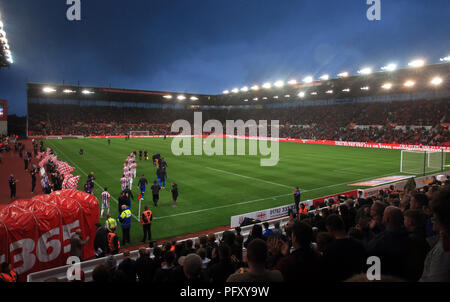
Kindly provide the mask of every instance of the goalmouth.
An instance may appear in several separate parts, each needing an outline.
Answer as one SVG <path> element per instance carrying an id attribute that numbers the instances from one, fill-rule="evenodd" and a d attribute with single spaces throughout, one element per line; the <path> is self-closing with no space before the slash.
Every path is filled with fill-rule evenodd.
<path id="1" fill-rule="evenodd" d="M 402 150 L 401 153 L 400 168 L 400 172 L 409 174 L 424 175 L 428 173 L 440 171 L 445 171 L 445 158 L 446 154 L 443 150 L 441 151 L 416 151 Z"/>
<path id="2" fill-rule="evenodd" d="M 130 131 L 129 134 L 130 137 L 149 136 L 150 134 L 150 132 L 148 131 Z"/>

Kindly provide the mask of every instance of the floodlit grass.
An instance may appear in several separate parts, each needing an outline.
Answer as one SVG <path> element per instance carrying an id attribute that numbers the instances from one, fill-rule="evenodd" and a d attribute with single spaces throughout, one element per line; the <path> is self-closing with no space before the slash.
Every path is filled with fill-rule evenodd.
<path id="1" fill-rule="evenodd" d="M 96 183 L 94 193 L 101 203 L 102 187 L 107 187 L 112 196 L 111 205 L 111 215 L 116 218 L 118 214 L 117 200 L 121 190 L 120 182 L 124 160 L 132 151 L 147 150 L 150 155 L 150 161 L 137 161 L 137 177 L 133 184 L 134 201 L 132 201 L 132 213 L 139 218 L 137 197 L 139 193 L 137 182 L 142 173 L 151 184 L 156 178 L 156 170 L 151 161 L 151 155 L 159 152 L 168 163 L 166 188 L 161 192 L 158 207 L 154 208 L 149 184 L 142 206 L 148 205 L 154 214 L 152 229 L 153 239 L 160 239 L 208 229 L 219 226 L 229 225 L 231 216 L 268 208 L 289 204 L 293 202 L 292 192 L 297 185 L 303 190 L 302 201 L 335 193 L 351 190 L 357 187 L 347 185 L 359 181 L 368 180 L 383 176 L 399 174 L 400 151 L 377 149 L 287 143 L 280 143 L 280 161 L 275 167 L 261 167 L 259 156 L 174 156 L 171 151 L 171 139 L 147 138 L 134 138 L 127 141 L 123 139 L 112 139 L 110 147 L 105 139 L 47 140 L 46 145 L 54 149 L 60 160 L 66 161 L 76 168 L 72 175 L 82 175 L 78 187 L 81 191 L 90 171 L 95 173 Z M 133 218 L 131 232 L 131 244 L 138 244 L 142 238 L 142 228 L 138 221 Z M 179 190 L 178 208 L 171 208 L 170 182 L 177 182 Z M 84 155 L 79 155 L 79 148 L 84 148 Z"/>

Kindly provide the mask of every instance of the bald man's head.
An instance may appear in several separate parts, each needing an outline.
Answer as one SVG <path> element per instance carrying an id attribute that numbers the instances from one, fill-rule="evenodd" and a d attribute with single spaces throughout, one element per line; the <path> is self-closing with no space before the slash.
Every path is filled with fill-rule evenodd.
<path id="1" fill-rule="evenodd" d="M 383 219 L 383 224 L 384 224 L 386 228 L 390 229 L 395 228 L 399 228 L 403 226 L 403 214 L 401 210 L 397 207 L 393 206 L 387 206 L 384 212 Z"/>

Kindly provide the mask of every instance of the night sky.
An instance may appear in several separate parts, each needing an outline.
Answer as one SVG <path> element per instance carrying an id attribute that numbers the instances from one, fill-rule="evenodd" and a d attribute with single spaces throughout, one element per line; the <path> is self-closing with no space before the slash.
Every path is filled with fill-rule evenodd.
<path id="1" fill-rule="evenodd" d="M 77 84 L 79 80 L 81 85 L 213 94 L 220 94 L 223 90 L 278 80 L 301 79 L 307 75 L 319 76 L 325 72 L 333 76 L 344 70 L 354 74 L 359 68 L 368 65 L 377 69 L 393 61 L 403 67 L 414 58 L 424 58 L 429 63 L 437 63 L 441 57 L 450 55 L 450 0 L 382 0 L 381 21 L 368 21 L 366 17 L 368 6 L 365 0 L 116 0 L 82 0 L 82 20 L 71 22 L 66 19 L 66 0 L 0 0 L 0 10 L 15 63 L 11 67 L 0 69 L 0 98 L 9 100 L 9 114 L 26 115 L 26 82 L 39 82 Z"/>

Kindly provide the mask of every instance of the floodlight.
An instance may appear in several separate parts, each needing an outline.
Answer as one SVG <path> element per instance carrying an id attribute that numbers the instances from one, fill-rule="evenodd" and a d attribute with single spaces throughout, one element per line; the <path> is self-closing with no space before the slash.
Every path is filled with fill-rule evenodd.
<path id="1" fill-rule="evenodd" d="M 413 68 L 416 68 L 421 67 L 425 65 L 425 61 L 421 59 L 417 59 L 419 60 L 410 61 L 412 62 L 408 63 L 408 67 L 409 66 Z"/>
<path id="2" fill-rule="evenodd" d="M 362 68 L 362 69 L 358 71 L 358 73 L 364 75 L 368 75 L 372 73 L 372 69 L 368 67 L 364 68 Z"/>
<path id="3" fill-rule="evenodd" d="M 178 100 L 182 100 L 181 101 L 186 99 L 187 98 L 183 95 L 179 95 L 177 98 Z"/>
<path id="4" fill-rule="evenodd" d="M 348 88 L 341 90 L 344 92 L 350 92 L 350 89 Z"/>
<path id="5" fill-rule="evenodd" d="M 293 85 L 297 84 L 297 80 L 295 79 L 293 79 L 289 81 L 288 82 L 289 85 Z"/>
<path id="6" fill-rule="evenodd" d="M 450 56 L 446 56 L 448 57 L 440 58 L 440 61 L 445 62 L 450 62 Z"/>
<path id="7" fill-rule="evenodd" d="M 393 63 L 389 64 L 388 65 L 381 68 L 381 70 L 386 71 L 395 71 L 397 69 L 397 65 Z"/>
<path id="8" fill-rule="evenodd" d="M 239 89 L 237 88 L 235 88 L 231 91 L 234 93 L 238 93 L 239 91 Z"/>
<path id="9" fill-rule="evenodd" d="M 305 97 L 305 91 L 304 93 L 303 91 L 299 93 L 298 96 L 301 98 Z"/>
<path id="10" fill-rule="evenodd" d="M 367 91 L 371 88 L 369 86 L 365 86 L 360 88 L 362 89 L 360 90 L 364 90 Z"/>
<path id="11" fill-rule="evenodd" d="M 443 79 L 439 77 L 434 77 L 431 81 L 430 83 L 433 85 L 437 86 L 443 83 Z"/>
<path id="12" fill-rule="evenodd" d="M 302 80 L 306 83 L 312 83 L 313 81 L 313 77 L 312 76 L 308 76 L 306 77 Z"/>
<path id="13" fill-rule="evenodd" d="M 349 73 L 347 72 L 344 72 L 340 73 L 336 76 L 344 78 L 349 76 Z"/>
<path id="14" fill-rule="evenodd" d="M 280 98 L 277 96 L 272 97 L 275 99 L 276 99 Z"/>
<path id="15" fill-rule="evenodd" d="M 88 95 L 88 94 L 92 94 L 95 92 L 90 91 L 85 89 L 85 90 L 82 91 L 82 93 Z"/>
<path id="16" fill-rule="evenodd" d="M 268 83 L 264 83 L 262 87 L 266 89 L 270 89 L 272 87 L 271 83 L 267 82 Z"/>
<path id="17" fill-rule="evenodd" d="M 44 87 L 43 90 L 43 92 L 47 93 L 51 93 L 56 92 L 56 89 L 49 87 Z"/>
<path id="18" fill-rule="evenodd" d="M 258 101 L 258 98 L 253 98 L 253 101 Z"/>
<path id="19" fill-rule="evenodd" d="M 223 94 L 229 94 L 229 90 L 225 90 L 224 89 Z"/>
<path id="20" fill-rule="evenodd" d="M 311 95 L 317 95 L 319 93 L 315 92 L 311 92 Z"/>
<path id="21" fill-rule="evenodd" d="M 329 90 L 325 92 L 328 94 L 332 94 L 333 92 L 333 90 Z"/>
<path id="22" fill-rule="evenodd" d="M 259 90 L 259 86 L 257 85 L 255 85 L 251 87 L 251 91 L 252 90 L 256 91 Z"/>
<path id="23" fill-rule="evenodd" d="M 329 80 L 329 75 L 327 74 L 325 74 L 321 76 L 320 79 L 325 80 Z"/>
<path id="24" fill-rule="evenodd" d="M 191 101 L 195 101 L 199 100 L 198 97 L 192 96 L 190 98 Z"/>
<path id="25" fill-rule="evenodd" d="M 245 86 L 241 88 L 240 91 L 245 92 L 247 92 L 249 90 L 247 86 Z"/>
<path id="26" fill-rule="evenodd" d="M 274 84 L 274 86 L 280 88 L 284 86 L 284 82 L 280 80 L 278 82 L 277 80 Z"/>
<path id="27" fill-rule="evenodd" d="M 287 98 L 290 98 L 290 95 L 286 95 L 283 97 Z"/>
<path id="28" fill-rule="evenodd" d="M 411 80 L 409 80 L 405 82 L 404 85 L 406 87 L 413 87 L 415 84 L 415 82 Z"/>
<path id="29" fill-rule="evenodd" d="M 381 86 L 381 87 L 386 90 L 387 90 L 391 89 L 393 85 L 390 83 L 386 83 Z"/>
<path id="30" fill-rule="evenodd" d="M 64 89 L 63 92 L 64 93 L 68 94 L 73 93 L 75 93 L 75 91 L 68 89 Z"/>

